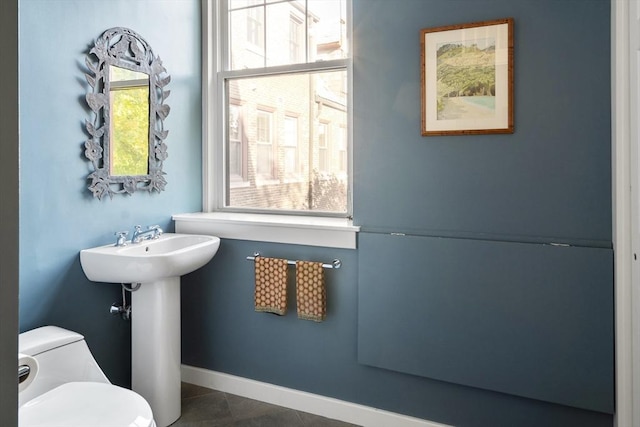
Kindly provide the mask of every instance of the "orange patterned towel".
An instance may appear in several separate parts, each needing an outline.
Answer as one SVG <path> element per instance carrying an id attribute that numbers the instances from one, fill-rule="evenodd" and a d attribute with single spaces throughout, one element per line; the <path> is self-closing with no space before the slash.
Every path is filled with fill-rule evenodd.
<path id="1" fill-rule="evenodd" d="M 286 296 L 287 280 L 287 260 L 273 258 L 255 257 L 255 290 L 254 295 L 255 311 L 262 312 L 270 312 L 280 315 L 284 315 L 286 311 L 287 300 Z"/>
<path id="2" fill-rule="evenodd" d="M 299 318 L 319 322 L 323 321 L 326 316 L 326 290 L 324 280 L 324 270 L 321 262 L 296 261 L 296 288 L 297 312 Z"/>

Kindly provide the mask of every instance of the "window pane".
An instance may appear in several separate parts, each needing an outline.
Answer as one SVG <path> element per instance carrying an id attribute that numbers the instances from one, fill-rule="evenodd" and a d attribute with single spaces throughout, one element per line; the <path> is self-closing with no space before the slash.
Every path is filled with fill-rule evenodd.
<path id="1" fill-rule="evenodd" d="M 269 0 L 229 0 L 229 42 L 230 50 L 229 61 L 231 70 L 249 69 L 280 65 L 285 65 L 334 59 L 343 59 L 348 57 L 346 34 L 346 0 L 289 0 L 273 2 Z"/>
<path id="2" fill-rule="evenodd" d="M 231 69 L 256 68 L 264 66 L 265 50 L 265 27 L 264 8 L 259 1 L 251 0 L 243 0 L 240 8 L 230 11 L 229 16 L 229 31 L 230 55 L 229 60 Z"/>
<path id="3" fill-rule="evenodd" d="M 241 146 L 237 140 L 230 140 L 229 157 L 229 172 L 232 178 L 237 177 L 241 177 L 241 163 L 242 159 L 241 152 Z"/>
<path id="4" fill-rule="evenodd" d="M 251 8 L 247 10 L 247 21 L 246 38 L 248 42 L 260 49 L 264 49 L 264 14 L 262 8 Z"/>
<path id="5" fill-rule="evenodd" d="M 298 17 L 293 14 L 291 14 L 289 22 L 289 63 L 298 63 L 304 60 L 303 54 L 304 42 L 303 29 L 302 24 L 302 20 Z"/>
<path id="6" fill-rule="evenodd" d="M 340 126 L 338 134 L 338 148 L 339 152 L 338 161 L 338 168 L 337 168 L 340 173 L 347 173 L 347 135 L 346 128 Z"/>
<path id="7" fill-rule="evenodd" d="M 291 22 L 297 22 L 301 24 L 305 22 L 304 9 L 300 10 L 296 6 L 297 2 L 287 2 L 268 5 L 266 9 L 267 42 L 266 63 L 267 66 L 285 65 L 295 63 L 306 62 L 306 59 L 301 50 L 294 58 L 291 58 Z M 298 45 L 302 42 L 302 49 L 304 48 L 304 33 L 302 33 L 303 25 L 299 25 L 298 31 L 295 35 Z"/>
<path id="8" fill-rule="evenodd" d="M 298 135 L 297 118 L 291 117 L 286 117 L 284 124 L 284 171 L 285 175 L 294 175 L 298 173 Z"/>
<path id="9" fill-rule="evenodd" d="M 257 177 L 260 179 L 273 179 L 274 166 L 272 128 L 272 120 L 271 113 L 260 111 L 258 111 L 256 119 L 256 142 L 257 146 L 256 163 L 256 167 Z"/>
<path id="10" fill-rule="evenodd" d="M 273 168 L 273 159 L 272 146 L 265 144 L 259 144 L 257 147 L 257 173 L 259 178 L 268 180 L 273 178 L 272 174 Z"/>
<path id="11" fill-rule="evenodd" d="M 318 128 L 318 172 L 326 172 L 327 170 L 327 123 L 321 123 Z"/>
<path id="12" fill-rule="evenodd" d="M 346 70 L 312 73 L 296 73 L 265 77 L 228 79 L 226 92 L 233 92 L 234 102 L 243 105 L 244 138 L 247 142 L 247 155 L 245 159 L 248 185 L 236 188 L 226 184 L 228 207 L 340 212 L 347 212 L 347 174 L 339 168 L 320 174 L 319 170 L 326 168 L 327 160 L 326 128 L 347 129 L 347 99 L 342 83 Z M 344 155 L 335 153 L 336 163 L 346 162 L 347 141 L 343 141 Z M 234 149 L 228 146 L 229 153 Z"/>
<path id="13" fill-rule="evenodd" d="M 235 105 L 229 105 L 229 125 L 228 129 L 229 147 L 229 178 L 233 180 L 242 180 L 244 175 L 243 162 L 242 128 L 241 116 L 240 115 L 241 110 L 239 106 Z"/>
<path id="14" fill-rule="evenodd" d="M 309 63 L 320 60 L 341 59 L 347 58 L 349 54 L 347 46 L 346 19 L 346 0 L 308 0 L 309 14 L 313 18 L 308 20 L 309 34 L 311 40 L 310 45 L 314 48 L 309 51 L 311 56 Z"/>

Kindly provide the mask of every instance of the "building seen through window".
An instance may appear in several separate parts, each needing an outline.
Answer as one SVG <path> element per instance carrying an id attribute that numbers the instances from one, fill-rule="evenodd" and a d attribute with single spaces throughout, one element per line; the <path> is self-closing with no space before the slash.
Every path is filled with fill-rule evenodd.
<path id="1" fill-rule="evenodd" d="M 349 187 L 348 76 L 347 9 L 346 0 L 226 0 L 222 15 L 226 18 L 227 35 L 219 78 L 222 83 L 224 104 L 219 110 L 225 113 L 224 151 L 226 162 L 224 186 L 224 207 L 243 210 L 276 210 L 349 214 Z"/>

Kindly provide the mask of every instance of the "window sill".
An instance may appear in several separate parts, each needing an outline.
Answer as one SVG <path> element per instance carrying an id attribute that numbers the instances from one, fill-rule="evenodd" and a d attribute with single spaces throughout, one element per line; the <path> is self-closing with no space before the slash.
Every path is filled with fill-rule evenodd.
<path id="1" fill-rule="evenodd" d="M 352 249 L 356 249 L 356 235 L 361 227 L 353 225 L 351 220 L 344 218 L 314 217 L 304 216 L 260 214 L 215 212 L 210 213 L 189 213 L 173 215 L 176 232 L 183 233 L 215 235 L 221 238 L 291 244 Z"/>

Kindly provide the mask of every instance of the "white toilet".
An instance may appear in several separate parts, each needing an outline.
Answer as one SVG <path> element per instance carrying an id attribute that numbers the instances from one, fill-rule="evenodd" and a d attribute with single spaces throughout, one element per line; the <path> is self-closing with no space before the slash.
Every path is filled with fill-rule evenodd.
<path id="1" fill-rule="evenodd" d="M 19 427 L 155 427 L 151 407 L 138 393 L 111 384 L 94 359 L 82 335 L 54 326 L 46 326 L 19 334 L 19 353 L 34 358 L 37 366 L 35 377 L 29 379 L 30 383 L 19 390 Z"/>

